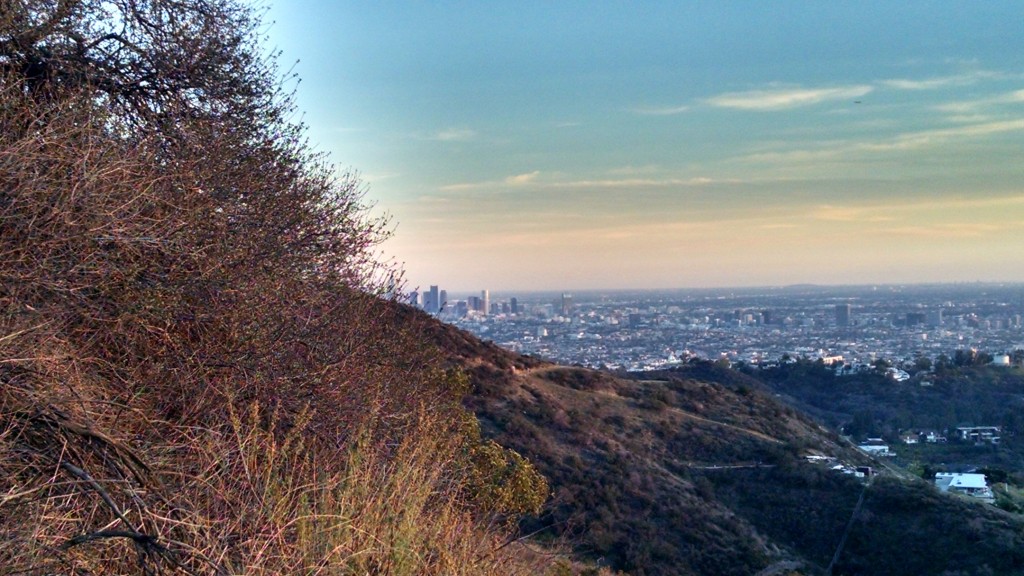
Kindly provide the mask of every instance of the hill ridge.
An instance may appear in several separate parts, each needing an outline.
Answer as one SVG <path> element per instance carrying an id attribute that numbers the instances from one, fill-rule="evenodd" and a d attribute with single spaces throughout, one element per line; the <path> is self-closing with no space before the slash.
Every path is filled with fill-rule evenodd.
<path id="1" fill-rule="evenodd" d="M 560 365 L 518 355 L 438 324 L 432 332 L 455 349 L 443 347 L 456 364 L 466 366 L 473 388 L 464 403 L 477 414 L 485 434 L 529 457 L 548 478 L 554 495 L 544 514 L 524 524 L 524 530 L 541 530 L 542 538 L 566 538 L 580 556 L 632 574 L 825 574 L 839 549 L 831 574 L 945 574 L 952 568 L 964 574 L 1016 574 L 1024 565 L 1024 555 L 1014 547 L 1023 543 L 1024 520 L 987 506 L 936 494 L 934 487 L 897 469 L 893 472 L 814 420 L 781 403 L 765 383 L 744 374 L 707 363 L 697 363 L 674 370 L 627 374 Z M 962 527 L 949 521 L 970 516 L 987 538 L 983 547 L 962 545 Z M 830 468 L 838 464 L 872 467 L 886 475 L 870 483 Z M 891 554 L 879 556 L 891 539 L 911 543 L 915 553 L 893 562 Z M 804 457 L 811 455 L 834 458 L 818 465 Z M 924 554 L 930 538 L 939 549 Z"/>

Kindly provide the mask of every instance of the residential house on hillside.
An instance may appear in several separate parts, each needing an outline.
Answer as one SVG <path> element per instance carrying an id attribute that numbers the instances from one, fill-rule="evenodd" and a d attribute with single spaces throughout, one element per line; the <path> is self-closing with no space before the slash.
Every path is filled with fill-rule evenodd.
<path id="1" fill-rule="evenodd" d="M 895 453 L 891 452 L 888 445 L 880 438 L 869 438 L 864 442 L 860 443 L 858 447 L 860 450 L 873 456 L 895 456 Z"/>
<path id="2" fill-rule="evenodd" d="M 972 441 L 976 443 L 984 443 L 999 444 L 1001 429 L 997 426 L 975 426 L 973 427 L 958 427 L 957 432 L 959 439 L 963 441 Z"/>
<path id="3" fill-rule="evenodd" d="M 938 489 L 943 492 L 953 492 L 973 497 L 990 503 L 994 503 L 994 496 L 991 490 L 987 485 L 985 474 L 967 473 L 951 473 L 941 472 L 936 474 L 935 479 L 935 484 Z"/>
<path id="4" fill-rule="evenodd" d="M 900 436 L 902 442 L 906 444 L 929 443 L 947 443 L 947 438 L 946 437 L 933 430 L 921 430 L 919 431 L 911 430 L 904 433 Z"/>

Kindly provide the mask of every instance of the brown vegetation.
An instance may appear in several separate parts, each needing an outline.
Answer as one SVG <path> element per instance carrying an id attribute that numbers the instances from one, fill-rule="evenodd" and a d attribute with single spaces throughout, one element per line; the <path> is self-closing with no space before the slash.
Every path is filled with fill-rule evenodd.
<path id="1" fill-rule="evenodd" d="M 0 9 L 0 537 L 0 567 L 26 574 L 196 573 L 464 574 L 535 573 L 549 559 L 525 553 L 495 519 L 538 508 L 547 486 L 521 456 L 479 438 L 474 420 L 459 404 L 467 382 L 443 366 L 438 352 L 420 337 L 424 320 L 383 297 L 395 274 L 378 263 L 373 250 L 386 233 L 386 222 L 369 216 L 359 183 L 308 152 L 297 127 L 283 121 L 291 107 L 281 95 L 272 63 L 260 59 L 251 38 L 256 22 L 249 10 L 229 2 L 15 2 Z"/>
<path id="2" fill-rule="evenodd" d="M 866 488 L 864 481 L 805 460 L 807 454 L 835 456 L 844 463 L 883 468 L 807 417 L 779 402 L 763 382 L 709 362 L 695 362 L 674 370 L 619 376 L 581 368 L 541 365 L 494 381 L 473 383 L 477 393 L 469 400 L 487 434 L 525 454 L 551 482 L 553 499 L 539 520 L 526 519 L 525 528 L 567 539 L 579 555 L 634 574 L 825 574 L 845 533 L 848 537 L 833 568 L 832 574 L 1019 574 L 1024 563 L 1019 542 L 1024 520 L 986 505 L 939 494 L 930 483 L 881 478 Z M 473 377 L 487 377 L 486 361 L 480 360 Z M 850 519 L 861 493 L 866 497 L 858 515 Z"/>

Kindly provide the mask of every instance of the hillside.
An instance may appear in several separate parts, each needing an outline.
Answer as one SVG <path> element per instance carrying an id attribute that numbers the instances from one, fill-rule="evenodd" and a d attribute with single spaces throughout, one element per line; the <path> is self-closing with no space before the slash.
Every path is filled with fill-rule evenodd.
<path id="1" fill-rule="evenodd" d="M 837 377 L 831 369 L 814 361 L 802 360 L 763 370 L 747 367 L 746 371 L 791 404 L 818 415 L 830 428 L 845 427 L 848 433 L 861 439 L 868 436 L 882 437 L 897 447 L 898 460 L 908 466 L 954 467 L 959 468 L 980 467 L 996 468 L 1012 474 L 1024 474 L 1024 420 L 1020 416 L 1024 403 L 1024 370 L 1018 367 L 996 367 L 989 365 L 968 365 L 938 364 L 934 369 L 918 370 L 908 381 L 900 382 L 876 372 Z M 955 432 L 958 426 L 998 426 L 1001 431 L 999 445 L 984 444 L 976 447 L 973 442 L 959 442 Z M 900 437 L 930 430 L 949 439 L 949 443 L 906 446 Z"/>
<path id="2" fill-rule="evenodd" d="M 388 236 L 388 223 L 369 214 L 360 180 L 331 166 L 307 145 L 282 76 L 261 45 L 260 10 L 227 0 L 100 2 L 4 2 L 0 21 L 0 574 L 181 574 L 304 574 L 475 575 L 544 573 L 553 560 L 522 547 L 502 520 L 539 509 L 548 485 L 521 456 L 481 437 L 475 418 L 460 403 L 468 388 L 464 377 L 447 369 L 421 331 L 426 318 L 410 318 L 394 300 L 400 272 L 377 260 L 376 246 Z"/>
<path id="3" fill-rule="evenodd" d="M 844 464 L 878 466 L 814 421 L 779 402 L 764 385 L 737 372 L 702 362 L 677 371 L 643 374 L 641 379 L 575 367 L 558 366 L 506 352 L 448 327 L 438 326 L 432 333 L 454 360 L 468 369 L 474 389 L 467 402 L 480 418 L 484 433 L 526 455 L 550 481 L 554 495 L 541 517 L 523 524 L 526 531 L 540 530 L 541 537 L 566 539 L 581 558 L 633 574 L 824 574 L 849 524 L 850 529 L 832 574 L 1012 574 L 1024 569 L 1024 518 L 973 502 L 938 494 L 928 483 L 885 470 L 870 483 L 830 469 L 835 463 L 809 463 L 807 455 L 829 456 Z M 851 524 L 852 513 L 862 498 L 859 510 Z"/>
<path id="4" fill-rule="evenodd" d="M 1024 568 L 1021 516 L 939 495 L 929 485 L 893 474 L 867 483 L 828 468 L 871 463 L 814 421 L 779 402 L 754 380 L 709 364 L 635 378 L 548 363 L 504 352 L 399 303 L 402 273 L 377 258 L 390 223 L 372 215 L 357 176 L 339 171 L 311 148 L 275 61 L 260 45 L 260 11 L 229 0 L 151 0 L 145 3 L 25 0 L 0 16 L 0 574 L 99 576 L 118 574 L 481 576 L 628 571 L 635 574 L 821 574 L 844 540 L 833 574 L 1008 574 Z M 562 561 L 569 548 L 577 564 Z"/>

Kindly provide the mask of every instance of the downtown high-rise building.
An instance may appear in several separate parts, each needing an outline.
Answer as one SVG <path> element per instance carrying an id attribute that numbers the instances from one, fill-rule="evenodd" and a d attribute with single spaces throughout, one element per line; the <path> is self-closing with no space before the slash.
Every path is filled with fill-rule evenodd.
<path id="1" fill-rule="evenodd" d="M 851 326 L 851 314 L 852 308 L 850 304 L 837 304 L 835 307 L 835 318 L 837 326 Z"/>
<path id="2" fill-rule="evenodd" d="M 489 290 L 481 290 L 481 310 L 484 314 L 488 314 L 490 311 L 490 305 Z"/>
<path id="3" fill-rule="evenodd" d="M 430 314 L 435 314 L 439 312 L 441 303 L 439 289 L 437 285 L 432 285 L 428 292 L 424 293 L 423 298 L 423 310 Z"/>

